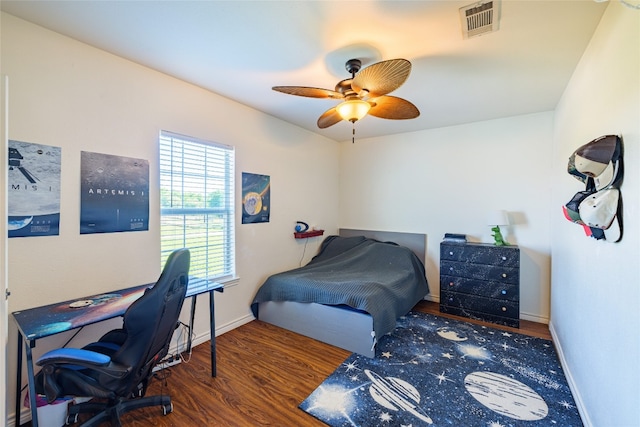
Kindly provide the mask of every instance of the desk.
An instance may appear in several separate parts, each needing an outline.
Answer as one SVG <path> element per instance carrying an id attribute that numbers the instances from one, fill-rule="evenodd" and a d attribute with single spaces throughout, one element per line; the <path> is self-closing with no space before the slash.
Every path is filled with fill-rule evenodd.
<path id="1" fill-rule="evenodd" d="M 34 371 L 32 351 L 39 339 L 113 318 L 122 316 L 130 305 L 136 300 L 143 295 L 144 291 L 156 283 L 149 283 L 111 292 L 24 310 L 11 313 L 18 329 L 16 395 L 16 425 L 20 425 L 22 377 L 21 379 L 23 357 L 22 352 L 24 343 L 26 355 L 28 384 L 32 422 L 32 427 L 38 427 Z M 214 291 L 223 292 L 224 288 L 222 284 L 191 277 L 189 281 L 186 293 L 186 298 L 194 297 L 191 306 L 187 352 L 191 350 L 191 332 L 194 320 L 197 296 L 206 293 L 210 294 L 211 361 L 212 377 L 216 376 L 216 363 Z"/>

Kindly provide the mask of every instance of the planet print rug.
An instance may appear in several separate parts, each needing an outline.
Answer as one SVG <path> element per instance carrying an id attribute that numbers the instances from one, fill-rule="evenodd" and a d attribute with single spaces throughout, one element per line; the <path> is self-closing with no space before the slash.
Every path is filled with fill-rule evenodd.
<path id="1" fill-rule="evenodd" d="M 583 425 L 554 348 L 551 341 L 418 312 L 412 312 L 400 319 L 394 332 L 380 339 L 373 359 L 353 353 L 315 390 L 298 407 L 330 426 L 467 426 L 490 427 L 542 426 L 575 427 Z"/>

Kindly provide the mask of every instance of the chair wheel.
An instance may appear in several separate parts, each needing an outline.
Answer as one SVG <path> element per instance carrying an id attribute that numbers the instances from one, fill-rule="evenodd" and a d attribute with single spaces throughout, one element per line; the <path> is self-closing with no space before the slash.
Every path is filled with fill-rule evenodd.
<path id="1" fill-rule="evenodd" d="M 78 421 L 78 415 L 77 413 L 75 414 L 68 415 L 65 421 L 65 425 L 69 425 L 76 424 Z"/>
<path id="2" fill-rule="evenodd" d="M 170 403 L 167 405 L 163 405 L 162 410 L 163 408 L 163 415 L 166 415 L 172 412 L 173 412 L 173 405 L 174 404 Z"/>

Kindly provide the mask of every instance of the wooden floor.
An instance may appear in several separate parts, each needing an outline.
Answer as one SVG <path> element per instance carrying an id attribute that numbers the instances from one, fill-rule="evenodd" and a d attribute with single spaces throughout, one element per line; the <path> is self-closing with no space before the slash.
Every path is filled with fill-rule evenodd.
<path id="1" fill-rule="evenodd" d="M 125 415 L 122 419 L 124 426 L 270 426 L 327 426 L 296 407 L 329 375 L 349 356 L 349 352 L 259 321 L 254 321 L 217 337 L 217 360 L 218 374 L 216 378 L 211 378 L 209 348 L 208 342 L 194 348 L 191 360 L 161 371 L 169 375 L 165 382 L 158 379 L 154 380 L 147 394 L 167 393 L 171 395 L 175 411 L 165 417 L 159 408 L 140 409 Z M 521 329 L 516 329 L 488 324 L 492 327 L 521 333 L 551 340 L 547 325 L 521 321 Z M 440 313 L 436 303 L 424 301 L 416 306 L 415 310 L 463 320 L 468 320 Z"/>

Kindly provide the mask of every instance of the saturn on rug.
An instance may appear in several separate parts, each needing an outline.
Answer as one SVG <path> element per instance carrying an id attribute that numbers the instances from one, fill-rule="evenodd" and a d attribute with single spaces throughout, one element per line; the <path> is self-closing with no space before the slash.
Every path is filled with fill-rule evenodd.
<path id="1" fill-rule="evenodd" d="M 411 312 L 399 320 L 395 331 L 381 338 L 377 346 L 375 359 L 352 354 L 315 390 L 298 407 L 332 427 L 343 426 L 472 426 L 485 427 L 548 426 L 577 427 L 583 425 L 553 345 L 552 341 L 418 312 Z"/>

